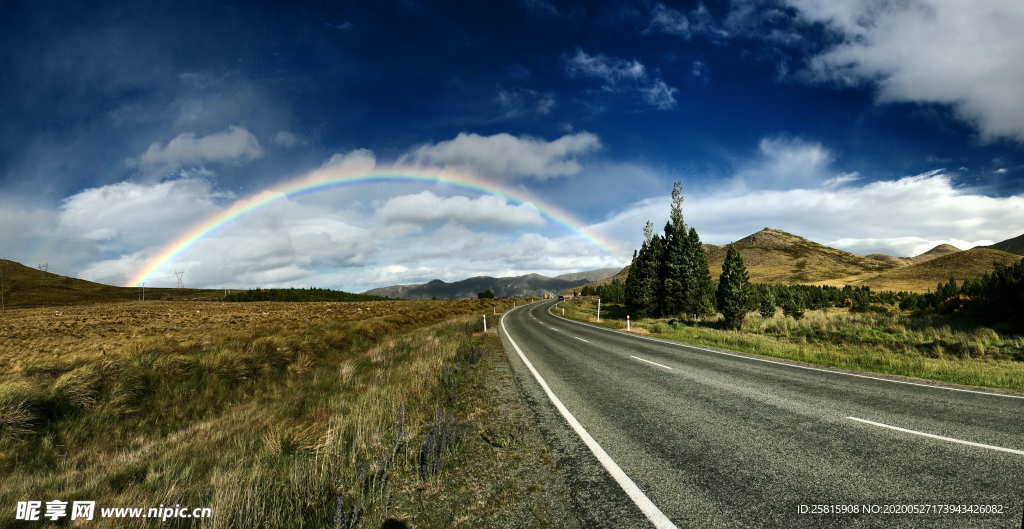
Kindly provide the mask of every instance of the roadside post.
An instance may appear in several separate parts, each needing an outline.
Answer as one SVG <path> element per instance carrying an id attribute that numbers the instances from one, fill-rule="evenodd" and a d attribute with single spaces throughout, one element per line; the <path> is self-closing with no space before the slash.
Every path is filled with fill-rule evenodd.
<path id="1" fill-rule="evenodd" d="M 486 333 L 487 331 L 487 325 L 486 314 L 484 314 L 483 317 L 483 332 Z"/>
<path id="2" fill-rule="evenodd" d="M 598 297 L 597 302 L 597 321 L 600 322 L 601 303 L 601 299 L 602 298 Z"/>
<path id="3" fill-rule="evenodd" d="M 631 322 L 630 317 L 631 316 L 627 315 L 627 331 L 630 331 L 631 329 Z"/>

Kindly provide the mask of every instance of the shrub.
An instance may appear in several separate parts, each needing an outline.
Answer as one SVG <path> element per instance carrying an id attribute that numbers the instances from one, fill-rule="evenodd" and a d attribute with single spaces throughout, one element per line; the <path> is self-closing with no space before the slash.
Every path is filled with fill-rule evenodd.
<path id="1" fill-rule="evenodd" d="M 40 392 L 27 383 L 16 383 L 9 382 L 0 384 L 0 439 L 7 437 L 16 437 L 31 433 L 38 420 L 38 412 L 39 404 L 44 400 Z"/>

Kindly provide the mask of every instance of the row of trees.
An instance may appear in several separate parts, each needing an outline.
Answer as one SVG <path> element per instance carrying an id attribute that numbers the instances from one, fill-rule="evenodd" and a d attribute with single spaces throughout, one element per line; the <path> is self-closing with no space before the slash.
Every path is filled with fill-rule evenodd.
<path id="1" fill-rule="evenodd" d="M 1011 266 L 997 265 L 993 271 L 978 278 L 966 280 L 959 284 L 953 278 L 938 285 L 935 290 L 924 294 L 900 293 L 899 306 L 905 310 L 943 314 L 957 314 L 967 316 L 987 323 L 1008 325 L 1019 331 L 1024 331 L 1024 321 L 1018 316 L 1024 307 L 1024 258 Z"/>
<path id="2" fill-rule="evenodd" d="M 636 252 L 625 284 L 620 287 L 615 283 L 590 289 L 584 295 L 597 295 L 612 302 L 622 300 L 631 314 L 637 317 L 681 317 L 696 319 L 713 314 L 715 310 L 722 313 L 726 327 L 739 328 L 748 312 L 756 310 L 766 317 L 772 317 L 780 306 L 784 315 L 799 319 L 807 309 L 818 309 L 833 306 L 843 306 L 862 311 L 869 310 L 873 303 L 896 303 L 899 299 L 897 294 L 875 294 L 866 287 L 830 287 L 826 286 L 750 284 L 747 270 L 739 252 L 733 245 L 728 246 L 717 288 L 710 276 L 707 256 L 697 231 L 685 225 L 682 212 L 683 196 L 679 182 L 673 186 L 670 217 L 663 234 L 655 234 L 652 223 L 647 222 L 644 228 L 644 242 Z"/>
<path id="3" fill-rule="evenodd" d="M 223 301 L 238 302 L 277 301 L 304 302 L 315 301 L 334 301 L 338 302 L 357 301 L 373 301 L 390 299 L 385 297 L 361 294 L 357 294 L 336 290 L 317 288 L 302 289 L 298 288 L 264 289 L 259 288 L 238 292 L 230 292 Z"/>
<path id="4" fill-rule="evenodd" d="M 630 312 L 638 317 L 655 316 L 675 316 L 695 319 L 712 314 L 716 308 L 724 314 L 726 326 L 739 327 L 752 302 L 748 275 L 739 252 L 734 247 L 729 246 L 717 290 L 710 276 L 707 256 L 696 229 L 685 225 L 682 211 L 683 197 L 681 184 L 677 181 L 673 187 L 669 222 L 665 226 L 663 234 L 654 234 L 653 223 L 647 222 L 644 228 L 644 243 L 635 253 L 623 291 L 623 298 Z"/>
<path id="5" fill-rule="evenodd" d="M 617 279 L 613 279 L 612 281 L 606 284 L 594 286 L 587 285 L 581 288 L 578 292 L 579 295 L 586 296 L 596 296 L 609 303 L 625 303 L 626 299 L 625 290 L 625 285 Z"/>
<path id="6" fill-rule="evenodd" d="M 625 300 L 629 309 L 639 317 L 676 315 L 697 318 L 712 313 L 715 293 L 708 267 L 707 257 L 696 229 L 685 225 L 682 212 L 683 195 L 680 182 L 676 182 L 673 188 L 669 222 L 665 226 L 663 234 L 655 234 L 652 223 L 648 222 L 644 228 L 644 241 L 640 249 L 636 251 L 625 285 Z"/>

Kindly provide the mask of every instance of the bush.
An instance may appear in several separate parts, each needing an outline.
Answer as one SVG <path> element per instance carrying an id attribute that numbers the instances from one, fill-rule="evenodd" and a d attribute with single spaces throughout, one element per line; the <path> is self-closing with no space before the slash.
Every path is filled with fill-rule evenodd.
<path id="1" fill-rule="evenodd" d="M 670 328 L 669 326 L 662 322 L 657 322 L 649 327 L 649 331 L 653 333 L 662 334 L 669 332 Z"/>
<path id="2" fill-rule="evenodd" d="M 786 316 L 799 320 L 804 317 L 804 307 L 802 301 L 799 297 L 794 295 L 785 300 L 782 305 L 783 313 Z"/>
<path id="3" fill-rule="evenodd" d="M 9 382 L 0 384 L 0 439 L 7 437 L 16 437 L 32 433 L 34 427 L 38 421 L 38 408 L 45 399 L 37 390 L 27 383 L 16 383 Z"/>

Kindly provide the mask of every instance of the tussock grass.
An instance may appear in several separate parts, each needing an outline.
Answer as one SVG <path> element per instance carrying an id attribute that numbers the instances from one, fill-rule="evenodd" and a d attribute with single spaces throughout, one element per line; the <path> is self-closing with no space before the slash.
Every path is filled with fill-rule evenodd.
<path id="1" fill-rule="evenodd" d="M 958 329 L 938 320 L 916 319 L 904 314 L 851 313 L 846 309 L 809 310 L 803 319 L 797 320 L 777 314 L 769 319 L 754 313 L 749 313 L 740 330 L 722 330 L 715 320 L 693 324 L 667 319 L 646 318 L 634 321 L 633 326 L 662 338 L 837 368 L 905 376 L 951 383 L 1024 392 L 1024 337 L 1000 334 L 989 328 Z M 564 302 L 567 317 L 593 323 L 596 308 L 591 301 Z M 616 313 L 616 306 L 605 305 L 602 309 L 602 325 L 614 328 L 625 328 L 625 321 L 606 317 Z"/>
<path id="2" fill-rule="evenodd" d="M 419 478 L 419 454 L 441 415 L 456 405 L 459 384 L 473 374 L 473 349 L 478 315 L 506 302 L 469 300 L 454 302 L 422 302 L 235 304 L 216 311 L 205 305 L 170 302 L 69 307 L 61 317 L 65 332 L 78 338 L 51 336 L 55 315 L 45 309 L 10 310 L 0 326 L 0 362 L 10 368 L 0 374 L 0 496 L 0 503 L 10 505 L 25 499 L 96 500 L 100 506 L 211 506 L 215 517 L 202 523 L 210 527 L 380 527 L 398 482 L 440 480 L 438 472 Z M 446 458 L 459 445 L 453 432 L 437 457 Z M 14 521 L 0 518 L 0 528 Z M 134 524 L 121 519 L 118 528 Z"/>

